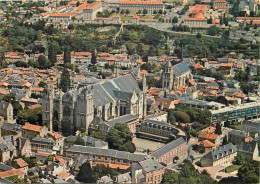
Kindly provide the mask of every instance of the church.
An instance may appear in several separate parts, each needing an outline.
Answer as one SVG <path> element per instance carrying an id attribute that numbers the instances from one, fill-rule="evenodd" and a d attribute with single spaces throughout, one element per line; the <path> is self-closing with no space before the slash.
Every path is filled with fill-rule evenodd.
<path id="1" fill-rule="evenodd" d="M 128 74 L 111 79 L 107 81 L 71 90 L 63 94 L 61 91 L 56 92 L 52 86 L 48 86 L 45 94 L 42 99 L 42 107 L 43 115 L 42 113 L 43 125 L 48 127 L 49 131 L 52 131 L 53 117 L 57 117 L 62 124 L 66 125 L 68 130 L 70 131 L 69 134 L 73 134 L 75 131 L 80 130 L 87 131 L 90 124 L 93 121 L 94 117 L 99 117 L 105 121 L 128 114 L 136 115 L 140 119 L 146 117 L 146 79 L 144 75 L 142 85 L 143 90 L 139 88 L 138 83 L 132 74 Z"/>
<path id="2" fill-rule="evenodd" d="M 162 87 L 167 89 L 170 90 L 176 90 L 187 83 L 186 81 L 193 78 L 190 69 L 185 62 L 181 62 L 175 65 L 172 65 L 171 61 L 168 61 L 164 66 L 163 71 L 161 75 Z"/>

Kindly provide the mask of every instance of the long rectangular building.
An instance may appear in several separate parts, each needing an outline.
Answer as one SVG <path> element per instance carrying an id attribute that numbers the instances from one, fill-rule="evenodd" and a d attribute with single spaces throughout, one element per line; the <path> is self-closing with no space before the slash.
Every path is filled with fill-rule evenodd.
<path id="1" fill-rule="evenodd" d="M 256 102 L 247 103 L 239 105 L 237 105 L 229 107 L 222 108 L 218 110 L 212 110 L 212 121 L 216 121 L 219 120 L 228 122 L 232 123 L 234 122 L 241 121 L 246 117 L 250 119 L 255 119 L 260 118 L 260 101 L 256 101 Z"/>
<path id="2" fill-rule="evenodd" d="M 88 157 L 94 161 L 109 163 L 119 164 L 126 165 L 131 165 L 139 162 L 140 161 L 145 160 L 145 157 L 148 155 L 137 154 L 121 151 L 116 150 L 112 149 L 104 149 L 87 146 L 75 145 L 74 145 L 67 150 L 66 151 L 66 156 L 76 158 L 80 156 L 84 156 Z"/>
<path id="3" fill-rule="evenodd" d="M 147 14 L 153 14 L 155 10 L 157 13 L 160 10 L 164 11 L 164 4 L 162 2 L 158 1 L 120 1 L 119 8 L 120 6 L 120 11 L 123 10 L 129 10 L 130 12 L 130 14 L 135 14 L 139 12 L 141 13 L 139 14 L 143 14 L 143 12 L 146 8 L 147 12 Z"/>

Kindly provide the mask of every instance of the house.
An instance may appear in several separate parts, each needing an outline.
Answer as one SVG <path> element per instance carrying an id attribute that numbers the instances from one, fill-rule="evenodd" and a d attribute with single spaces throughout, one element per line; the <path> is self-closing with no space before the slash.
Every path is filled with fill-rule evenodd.
<path id="1" fill-rule="evenodd" d="M 157 162 L 166 164 L 167 165 L 173 163 L 174 158 L 176 157 L 181 158 L 185 158 L 187 154 L 187 144 L 185 140 L 182 137 L 177 139 L 154 151 L 151 155 L 152 156 L 156 159 Z"/>
<path id="2" fill-rule="evenodd" d="M 45 137 L 47 135 L 48 131 L 47 127 L 43 126 L 33 125 L 34 124 L 25 123 L 25 124 L 22 128 L 22 136 L 25 138 L 31 139 L 38 136 L 41 137 Z"/>
<path id="3" fill-rule="evenodd" d="M 201 140 L 203 141 L 199 141 L 196 143 L 197 149 L 200 153 L 208 152 L 212 150 L 214 147 L 215 149 L 215 144 L 211 142 L 208 140 Z"/>
<path id="4" fill-rule="evenodd" d="M 61 134 L 57 132 L 54 132 L 47 135 L 49 135 L 49 139 L 50 137 L 55 143 L 55 147 L 54 145 L 53 150 L 60 154 L 63 154 L 64 138 Z"/>
<path id="5" fill-rule="evenodd" d="M 8 122 L 12 122 L 13 120 L 13 107 L 11 103 L 5 102 L 0 102 L 0 116 L 3 116 L 6 121 Z"/>
<path id="6" fill-rule="evenodd" d="M 102 176 L 101 178 L 97 180 L 97 184 L 113 184 L 113 180 L 109 177 L 111 176 Z"/>
<path id="7" fill-rule="evenodd" d="M 0 173 L 0 178 L 3 179 L 14 176 L 17 176 L 19 180 L 20 179 L 24 179 L 25 173 L 23 169 L 12 169 L 12 170 L 1 172 Z"/>
<path id="8" fill-rule="evenodd" d="M 32 152 L 30 140 L 23 137 L 20 137 L 16 139 L 16 146 L 17 152 L 17 156 L 21 156 L 30 157 L 32 154 Z"/>
<path id="9" fill-rule="evenodd" d="M 216 134 L 212 134 L 204 132 L 200 132 L 198 135 L 198 139 L 199 141 L 208 140 L 213 143 L 217 146 L 220 145 L 220 136 Z"/>
<path id="10" fill-rule="evenodd" d="M 36 137 L 34 137 L 31 141 L 32 151 L 37 152 L 41 151 L 48 152 L 52 152 L 54 147 L 55 143 L 52 139 L 42 138 L 38 136 Z"/>
<path id="11" fill-rule="evenodd" d="M 86 146 L 90 146 L 104 149 L 108 149 L 108 143 L 104 141 L 103 140 L 88 136 L 78 137 L 72 136 L 75 138 L 74 141 L 77 140 L 77 142 L 78 144 Z M 67 137 L 66 140 L 69 138 L 71 137 Z"/>
<path id="12" fill-rule="evenodd" d="M 241 126 L 241 130 L 247 133 L 252 137 L 254 138 L 259 137 L 260 131 L 260 122 L 248 120 L 246 120 L 242 122 Z"/>
<path id="13" fill-rule="evenodd" d="M 89 3 L 84 3 L 81 5 L 75 8 L 74 10 L 80 13 L 81 13 L 81 17 L 85 20 L 95 20 L 96 18 L 96 16 L 98 12 L 102 12 L 103 8 L 103 2 L 93 2 L 95 3 L 87 4 Z"/>
<path id="14" fill-rule="evenodd" d="M 6 137 L 1 137 L 0 140 L 0 162 L 5 162 L 10 159 L 12 159 L 15 155 L 16 157 L 16 149 L 13 143 L 13 139 L 12 136 L 4 136 Z"/>
<path id="15" fill-rule="evenodd" d="M 229 144 L 222 146 L 218 148 L 214 149 L 202 157 L 201 162 L 202 167 L 219 166 L 228 166 L 232 164 L 232 162 L 237 154 L 237 147 L 232 144 L 233 143 L 229 143 Z"/>
<path id="16" fill-rule="evenodd" d="M 39 152 L 35 154 L 35 156 L 38 162 L 43 164 L 47 162 L 48 160 L 48 156 L 51 154 L 49 153 Z"/>
<path id="17" fill-rule="evenodd" d="M 26 174 L 28 171 L 28 163 L 27 163 L 21 158 L 19 158 L 14 160 L 15 168 L 19 169 L 19 168 L 23 169 Z"/>
<path id="18" fill-rule="evenodd" d="M 255 141 L 251 141 L 249 142 L 242 142 L 238 147 L 238 153 L 241 153 L 246 159 L 250 160 L 254 160 L 259 159 L 260 155 L 259 154 L 259 148 L 258 146 L 259 142 Z"/>
<path id="19" fill-rule="evenodd" d="M 22 125 L 10 123 L 4 123 L 1 127 L 1 137 L 11 135 L 15 138 L 13 139 L 15 139 L 22 136 Z"/>
<path id="20" fill-rule="evenodd" d="M 89 65 L 91 63 L 92 53 L 88 52 L 78 52 L 72 51 L 71 54 L 71 63 L 77 65 Z"/>
<path id="21" fill-rule="evenodd" d="M 132 166 L 132 183 L 161 183 L 165 170 L 164 171 L 164 166 L 157 162 L 153 159 L 146 159 L 148 160 L 141 161 L 137 163 Z"/>
<path id="22" fill-rule="evenodd" d="M 246 141 L 246 137 L 247 139 L 248 137 L 247 133 L 239 130 L 231 130 L 228 134 L 228 141 L 233 144 L 235 145 L 239 145 Z"/>
<path id="23" fill-rule="evenodd" d="M 131 173 L 130 172 L 126 172 L 128 173 L 120 174 L 119 175 L 115 177 L 115 182 L 118 183 L 132 183 Z"/>

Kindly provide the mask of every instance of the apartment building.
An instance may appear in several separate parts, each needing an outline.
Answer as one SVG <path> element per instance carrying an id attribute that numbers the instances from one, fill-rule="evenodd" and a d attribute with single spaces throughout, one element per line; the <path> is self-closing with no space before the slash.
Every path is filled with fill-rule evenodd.
<path id="1" fill-rule="evenodd" d="M 229 9 L 229 3 L 225 1 L 227 0 L 214 0 L 213 3 L 213 8 L 214 10 L 219 9 L 227 9 L 225 8 Z"/>
<path id="2" fill-rule="evenodd" d="M 123 10 L 129 10 L 130 12 L 130 14 L 137 14 L 135 13 L 139 12 L 143 13 L 143 10 L 146 9 L 148 13 L 146 14 L 153 14 L 154 11 L 158 12 L 160 10 L 164 11 L 164 4 L 162 2 L 158 1 L 120 1 L 119 7 L 120 11 Z"/>
<path id="3" fill-rule="evenodd" d="M 175 140 L 158 149 L 151 154 L 156 160 L 157 162 L 166 164 L 167 165 L 173 163 L 174 158 L 176 157 L 181 158 L 185 158 L 185 157 L 187 153 L 187 145 L 186 141 L 182 138 L 179 138 Z"/>
<path id="4" fill-rule="evenodd" d="M 71 20 L 76 17 L 77 13 L 67 12 L 63 12 L 65 13 L 53 13 L 49 14 L 48 20 L 52 22 L 58 21 L 59 22 L 67 22 Z"/>
<path id="5" fill-rule="evenodd" d="M 216 149 L 214 149 L 208 153 L 201 159 L 201 163 L 202 167 L 219 166 L 228 166 L 232 164 L 232 162 L 237 154 L 237 147 L 231 143 L 220 147 Z"/>
<path id="6" fill-rule="evenodd" d="M 87 157 L 93 160 L 94 161 L 108 163 L 115 164 L 128 165 L 132 165 L 140 161 L 144 160 L 147 155 L 136 154 L 112 149 L 104 149 L 87 146 L 74 145 L 65 151 L 67 157 L 71 157 L 76 158 L 83 156 Z"/>
<path id="7" fill-rule="evenodd" d="M 240 121 L 242 121 L 247 115 L 248 119 L 255 119 L 260 118 L 260 101 L 256 101 L 254 102 L 237 105 L 231 107 L 227 107 L 216 110 L 211 110 L 212 116 L 212 121 L 216 121 L 219 120 L 232 123 Z"/>
<path id="8" fill-rule="evenodd" d="M 83 14 L 79 15 L 85 20 L 95 20 L 96 18 L 96 16 L 98 12 L 102 12 L 103 8 L 103 2 L 95 2 L 90 4 L 84 3 L 81 5 L 75 8 L 75 12 L 76 11 Z"/>
<path id="9" fill-rule="evenodd" d="M 71 63 L 75 65 L 89 65 L 91 62 L 92 54 L 89 52 L 78 52 L 72 51 L 71 54 Z"/>

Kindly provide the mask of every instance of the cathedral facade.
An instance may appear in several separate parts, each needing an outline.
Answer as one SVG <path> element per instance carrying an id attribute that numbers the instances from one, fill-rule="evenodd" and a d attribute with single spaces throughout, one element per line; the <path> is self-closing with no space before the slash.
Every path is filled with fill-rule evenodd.
<path id="1" fill-rule="evenodd" d="M 108 81 L 91 85 L 77 89 L 71 90 L 63 94 L 61 91 L 55 92 L 51 86 L 48 87 L 45 94 L 42 99 L 42 105 L 43 113 L 42 115 L 43 123 L 51 132 L 54 116 L 69 130 L 71 135 L 77 130 L 83 130 L 87 131 L 90 124 L 93 121 L 94 117 L 99 117 L 106 121 L 127 114 L 131 114 L 143 119 L 146 115 L 146 80 L 144 75 L 143 80 L 143 89 L 140 89 L 136 80 L 132 74 L 126 75 L 111 79 Z"/>
<path id="2" fill-rule="evenodd" d="M 190 68 L 183 62 L 177 63 L 179 64 L 173 65 L 169 60 L 165 65 L 163 69 L 163 71 L 161 75 L 162 87 L 171 90 L 176 90 L 180 88 L 181 86 L 185 85 L 187 80 L 192 80 L 193 77 L 192 76 Z"/>

